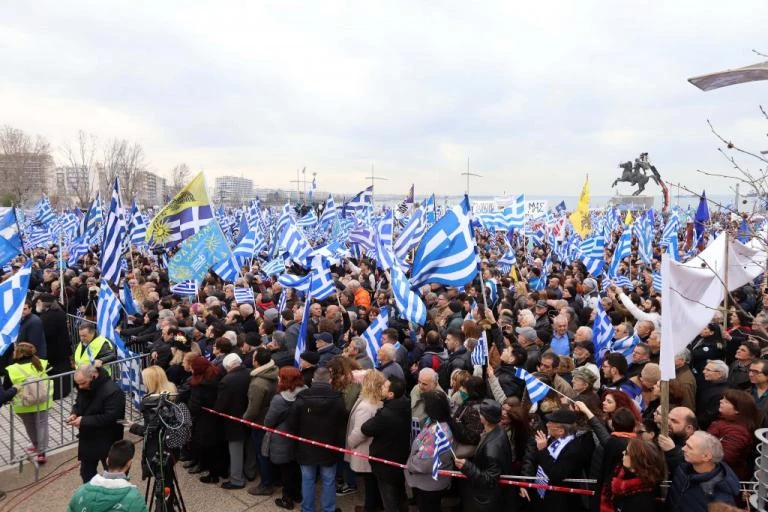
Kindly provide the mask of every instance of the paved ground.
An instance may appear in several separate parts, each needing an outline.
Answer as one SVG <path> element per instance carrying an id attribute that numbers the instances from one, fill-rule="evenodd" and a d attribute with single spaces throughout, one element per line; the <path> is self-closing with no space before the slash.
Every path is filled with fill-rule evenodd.
<path id="1" fill-rule="evenodd" d="M 0 502 L 0 512 L 38 512 L 42 510 L 60 511 L 65 510 L 73 491 L 81 484 L 75 448 L 71 448 L 50 455 L 48 463 L 40 468 L 40 480 L 34 485 L 34 472 L 31 464 L 24 464 L 22 472 L 18 473 L 18 468 L 13 468 L 0 472 L 0 487 L 8 492 L 8 497 Z M 269 497 L 253 497 L 244 490 L 230 491 L 224 490 L 217 486 L 200 483 L 196 476 L 187 474 L 179 465 L 176 470 L 182 494 L 189 512 L 217 510 L 225 510 L 229 512 L 257 511 L 284 511 L 273 504 L 279 494 Z M 362 504 L 362 491 L 356 494 L 337 499 L 337 506 L 345 511 L 354 511 L 354 506 Z M 139 461 L 141 446 L 139 438 L 128 435 L 130 439 L 137 442 L 137 453 L 131 473 L 135 478 L 139 478 Z M 145 490 L 145 482 L 134 482 L 143 494 Z M 295 506 L 294 510 L 299 510 L 300 506 Z"/>

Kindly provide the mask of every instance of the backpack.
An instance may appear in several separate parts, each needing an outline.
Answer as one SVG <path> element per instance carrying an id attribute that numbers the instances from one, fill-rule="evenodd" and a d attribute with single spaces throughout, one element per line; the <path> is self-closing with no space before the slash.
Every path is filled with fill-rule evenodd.
<path id="1" fill-rule="evenodd" d="M 19 366 L 19 371 L 25 375 L 22 387 L 20 391 L 20 396 L 21 406 L 28 407 L 46 403 L 49 397 L 49 382 L 37 376 L 31 375 L 25 371 Z"/>

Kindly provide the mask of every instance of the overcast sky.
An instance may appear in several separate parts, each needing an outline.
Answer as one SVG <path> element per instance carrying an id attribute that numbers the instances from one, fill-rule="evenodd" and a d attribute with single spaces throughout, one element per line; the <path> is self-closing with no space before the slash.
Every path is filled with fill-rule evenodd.
<path id="1" fill-rule="evenodd" d="M 768 53 L 764 22 L 768 17 L 766 0 L 609 2 L 564 0 L 543 2 L 308 2 L 5 2 L 0 17 L 0 123 L 43 135 L 58 149 L 82 128 L 104 139 L 117 136 L 142 143 L 153 170 L 165 175 L 180 161 L 206 173 L 209 183 L 224 173 L 252 177 L 257 185 L 290 188 L 298 167 L 316 172 L 320 189 L 349 193 L 362 189 L 371 165 L 389 181 L 376 182 L 378 193 L 403 193 L 415 181 L 417 195 L 462 193 L 465 182 L 459 173 L 467 166 L 484 177 L 472 182 L 472 194 L 519 193 L 577 195 L 588 172 L 594 194 L 608 194 L 619 163 L 645 150 L 667 180 L 722 193 L 727 183 L 698 176 L 696 169 L 728 170 L 705 121 L 710 118 L 722 133 L 755 150 L 768 149 L 768 121 L 762 119 L 757 106 L 768 99 L 768 81 L 742 85 L 705 93 L 686 82 L 689 77 L 766 60 L 751 53 L 753 47 Z"/>

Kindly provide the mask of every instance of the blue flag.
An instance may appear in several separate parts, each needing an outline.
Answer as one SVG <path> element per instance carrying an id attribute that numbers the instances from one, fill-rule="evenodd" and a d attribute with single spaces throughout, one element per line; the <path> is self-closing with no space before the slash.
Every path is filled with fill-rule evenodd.
<path id="1" fill-rule="evenodd" d="M 9 279 L 0 284 L 0 297 L 4 297 L 0 304 L 0 345 L 0 356 L 15 342 L 19 332 L 22 312 L 28 290 L 32 260 L 28 260 L 26 264 Z"/>
<path id="2" fill-rule="evenodd" d="M 169 279 L 174 282 L 179 282 L 191 280 L 198 282 L 202 281 L 209 268 L 216 263 L 228 259 L 231 255 L 226 241 L 217 223 L 208 223 L 196 233 L 182 242 L 181 247 L 168 263 Z"/>

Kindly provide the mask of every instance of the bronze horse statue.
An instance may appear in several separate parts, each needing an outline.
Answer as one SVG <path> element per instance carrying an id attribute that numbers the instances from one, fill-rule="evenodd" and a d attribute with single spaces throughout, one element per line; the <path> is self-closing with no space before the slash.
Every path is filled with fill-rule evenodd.
<path id="1" fill-rule="evenodd" d="M 619 182 L 626 182 L 639 187 L 640 188 L 631 195 L 636 196 L 643 192 L 650 177 L 645 174 L 646 168 L 642 164 L 638 158 L 634 164 L 630 161 L 625 162 L 618 165 L 622 170 L 622 175 L 613 182 L 612 187 L 616 187 Z"/>

